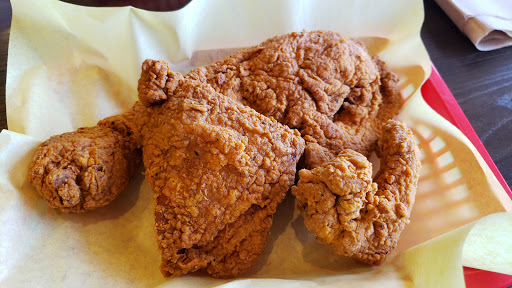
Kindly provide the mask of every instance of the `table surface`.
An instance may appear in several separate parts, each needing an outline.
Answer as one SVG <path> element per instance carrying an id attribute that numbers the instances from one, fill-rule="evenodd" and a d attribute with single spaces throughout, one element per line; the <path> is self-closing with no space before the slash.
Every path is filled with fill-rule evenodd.
<path id="1" fill-rule="evenodd" d="M 425 12 L 425 20 L 421 32 L 421 36 L 434 64 L 443 78 L 510 187 L 512 185 L 512 47 L 486 52 L 478 51 L 465 35 L 460 32 L 443 11 L 433 0 L 424 0 Z M 8 0 L 0 0 L 0 81 L 2 85 L 0 92 L 0 129 L 7 129 L 5 106 L 5 86 L 8 44 L 11 15 L 11 8 Z M 153 1 L 137 0 L 65 0 L 72 3 L 91 6 L 118 6 L 129 5 L 150 10 L 167 10 L 181 7 L 187 4 L 189 0 L 157 0 Z"/>

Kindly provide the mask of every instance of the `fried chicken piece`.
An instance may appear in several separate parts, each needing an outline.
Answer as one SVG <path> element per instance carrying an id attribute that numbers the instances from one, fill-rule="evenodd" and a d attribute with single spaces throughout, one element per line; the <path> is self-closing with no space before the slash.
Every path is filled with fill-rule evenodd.
<path id="1" fill-rule="evenodd" d="M 232 277 L 246 271 L 263 251 L 277 205 L 282 201 L 288 189 L 293 185 L 297 162 L 304 150 L 304 142 L 299 133 L 215 91 L 207 84 L 184 78 L 179 74 L 170 72 L 165 62 L 148 60 L 144 62 L 139 87 L 139 99 L 148 106 L 145 113 L 139 112 L 135 121 L 141 128 L 143 157 L 146 178 L 155 193 L 156 208 L 155 212 L 157 240 L 162 256 L 161 270 L 166 275 L 178 275 L 205 269 L 215 277 Z M 166 79 L 162 86 L 161 79 Z"/>
<path id="2" fill-rule="evenodd" d="M 368 155 L 380 133 L 380 124 L 395 115 L 401 104 L 400 97 L 395 88 L 396 76 L 385 68 L 382 62 L 376 59 L 372 60 L 361 43 L 341 38 L 337 33 L 316 31 L 307 33 L 294 33 L 270 39 L 257 46 L 243 50 L 222 61 L 192 71 L 185 77 L 209 83 L 217 90 L 292 128 L 299 129 L 307 143 L 305 151 L 306 167 L 313 168 L 331 159 L 344 148 L 350 148 Z M 161 75 L 148 74 L 139 80 L 139 86 L 146 96 L 127 113 L 114 117 L 120 124 L 112 130 L 96 127 L 82 128 L 89 133 L 75 132 L 66 136 L 59 136 L 45 144 L 50 148 L 46 153 L 39 149 L 36 153 L 28 173 L 32 183 L 51 207 L 62 207 L 61 211 L 70 212 L 85 211 L 106 205 L 115 198 L 125 186 L 140 157 L 136 147 L 142 146 L 137 124 L 133 122 L 134 115 L 146 105 L 157 105 L 166 101 L 166 85 L 171 85 L 165 73 Z M 117 160 L 115 173 L 105 174 L 100 172 L 78 185 L 74 179 L 81 181 L 82 176 L 88 168 L 87 164 L 69 170 L 66 165 L 52 173 L 40 169 L 53 161 L 40 154 L 47 153 L 48 158 L 52 158 L 51 154 L 60 154 L 60 145 L 67 146 L 66 162 L 80 162 L 80 153 L 79 149 L 93 149 L 97 155 L 110 155 L 114 149 L 125 151 L 124 164 Z M 100 189 L 92 192 L 94 196 L 84 205 L 90 182 L 94 182 L 101 178 Z M 110 166 L 112 161 L 103 162 L 109 157 L 103 156 L 94 160 L 97 166 Z M 109 119 L 101 121 L 99 126 L 108 127 Z M 118 136 L 103 140 L 111 133 Z M 53 163 L 48 167 L 59 167 L 59 163 Z M 107 179 L 114 176 L 121 179 Z M 47 184 L 43 184 L 48 175 Z M 104 187 L 102 183 L 110 183 Z"/>
<path id="3" fill-rule="evenodd" d="M 264 250 L 266 246 L 272 223 L 272 216 L 275 212 L 275 207 L 267 207 L 263 209 L 253 204 L 250 209 L 242 215 L 234 222 L 228 225 L 222 230 L 219 233 L 214 240 L 205 247 L 205 251 L 210 251 L 211 255 L 216 259 L 221 259 L 216 261 L 206 268 L 208 273 L 218 278 L 228 278 L 246 272 L 258 258 Z M 279 203 L 284 199 L 279 198 Z"/>
<path id="4" fill-rule="evenodd" d="M 367 154 L 372 150 L 379 135 L 381 122 L 394 117 L 400 106 L 400 96 L 395 89 L 396 77 L 376 58 L 372 59 L 361 42 L 341 38 L 337 33 L 316 31 L 308 33 L 294 33 L 270 39 L 255 47 L 243 50 L 224 60 L 192 71 L 184 79 L 180 74 L 171 73 L 163 61 L 145 61 L 139 84 L 139 100 L 129 112 L 100 122 L 96 127 L 84 128 L 52 138 L 39 147 L 29 168 L 29 180 L 52 206 L 67 212 L 80 212 L 106 205 L 122 191 L 140 158 L 139 148 L 143 147 L 147 178 L 155 191 L 157 233 L 163 257 L 162 272 L 177 275 L 203 269 L 217 277 L 230 277 L 246 271 L 264 248 L 275 209 L 293 180 L 297 161 L 304 149 L 304 142 L 296 133 L 235 102 L 240 102 L 288 126 L 299 130 L 306 141 L 306 167 L 315 167 L 331 159 L 342 149 L 351 148 Z M 214 92 L 212 88 L 201 82 L 208 83 L 232 100 Z M 203 191 L 215 195 L 213 199 L 201 197 Z"/>
<path id="5" fill-rule="evenodd" d="M 396 88 L 397 76 L 386 69 L 383 62 L 370 56 L 363 43 L 343 38 L 339 34 L 332 32 L 313 31 L 289 34 L 272 38 L 256 46 L 242 50 L 218 62 L 192 70 L 186 77 L 209 83 L 217 91 L 253 108 L 257 111 L 301 132 L 307 144 L 305 155 L 306 167 L 313 168 L 333 158 L 343 149 L 353 149 L 368 156 L 375 148 L 375 144 L 381 132 L 381 124 L 395 116 L 401 105 L 401 97 Z"/>
<path id="6" fill-rule="evenodd" d="M 101 121 L 98 126 L 81 128 L 76 131 L 55 136 L 44 142 L 37 148 L 29 165 L 28 174 L 28 180 L 48 203 L 50 207 L 57 208 L 63 212 L 80 213 L 107 205 L 123 191 L 141 159 L 140 151 L 131 139 L 132 133 L 126 124 L 130 115 L 121 115 L 111 117 Z"/>
<path id="7" fill-rule="evenodd" d="M 394 248 L 405 225 L 409 223 L 409 217 L 414 202 L 420 167 L 419 150 L 413 139 L 411 131 L 403 123 L 391 120 L 383 126 L 382 138 L 378 142 L 377 153 L 381 160 L 381 168 L 372 182 L 372 164 L 361 154 L 349 149 L 341 151 L 336 158 L 312 170 L 299 170 L 300 181 L 291 191 L 295 195 L 306 226 L 316 236 L 319 241 L 325 244 L 337 254 L 350 257 L 369 264 L 380 265 Z"/>

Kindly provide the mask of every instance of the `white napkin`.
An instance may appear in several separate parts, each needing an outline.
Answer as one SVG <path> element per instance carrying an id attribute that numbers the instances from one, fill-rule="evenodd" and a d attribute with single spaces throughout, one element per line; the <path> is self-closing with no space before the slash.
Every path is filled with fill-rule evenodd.
<path id="1" fill-rule="evenodd" d="M 512 45 L 512 0 L 435 0 L 464 34 L 472 41 L 476 48 L 482 51 L 488 51 Z"/>

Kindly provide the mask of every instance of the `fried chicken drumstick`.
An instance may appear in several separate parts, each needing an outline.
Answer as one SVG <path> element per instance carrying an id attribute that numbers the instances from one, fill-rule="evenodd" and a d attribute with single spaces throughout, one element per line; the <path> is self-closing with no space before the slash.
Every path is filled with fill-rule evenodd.
<path id="1" fill-rule="evenodd" d="M 384 125 L 383 132 L 376 151 L 381 161 L 381 168 L 372 181 L 372 165 L 363 155 L 350 149 L 344 150 L 334 159 L 312 170 L 299 170 L 299 184 L 291 189 L 295 196 L 306 226 L 322 243 L 326 244 L 337 254 L 350 257 L 369 264 L 380 265 L 397 244 L 400 234 L 409 220 L 411 210 L 414 202 L 420 167 L 419 150 L 413 139 L 411 131 L 403 123 L 391 120 Z"/>
<path id="2" fill-rule="evenodd" d="M 132 133 L 126 124 L 126 120 L 123 115 L 110 117 L 101 121 L 97 126 L 81 128 L 74 132 L 66 133 L 52 137 L 38 147 L 28 168 L 28 179 L 50 206 L 59 209 L 63 212 L 79 213 L 107 205 L 123 191 L 140 162 L 140 152 L 132 138 Z"/>

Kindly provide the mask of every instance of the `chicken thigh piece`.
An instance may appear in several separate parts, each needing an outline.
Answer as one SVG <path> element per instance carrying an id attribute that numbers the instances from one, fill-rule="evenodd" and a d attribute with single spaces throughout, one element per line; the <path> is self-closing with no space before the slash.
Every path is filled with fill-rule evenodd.
<path id="1" fill-rule="evenodd" d="M 305 160 L 305 168 L 314 168 L 333 158 L 343 149 L 352 149 L 367 156 L 375 149 L 375 144 L 381 133 L 381 125 L 396 115 L 402 104 L 402 99 L 396 87 L 398 81 L 397 76 L 386 68 L 383 62 L 369 54 L 365 46 L 360 42 L 342 37 L 338 33 L 327 31 L 313 31 L 309 32 L 292 33 L 271 38 L 256 46 L 244 49 L 218 62 L 191 70 L 186 76 L 210 84 L 216 91 L 253 108 L 258 112 L 292 128 L 299 130 L 306 141 Z"/>

